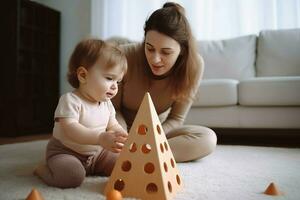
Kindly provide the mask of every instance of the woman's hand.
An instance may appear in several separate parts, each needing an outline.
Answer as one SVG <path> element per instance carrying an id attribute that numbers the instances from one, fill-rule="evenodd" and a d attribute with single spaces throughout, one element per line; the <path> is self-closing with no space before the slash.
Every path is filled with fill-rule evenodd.
<path id="1" fill-rule="evenodd" d="M 127 139 L 128 135 L 128 133 L 123 131 L 117 131 L 109 130 L 105 132 L 104 132 L 99 135 L 98 143 L 104 148 L 109 150 L 115 153 L 117 153 L 121 152 L 123 146 Z"/>

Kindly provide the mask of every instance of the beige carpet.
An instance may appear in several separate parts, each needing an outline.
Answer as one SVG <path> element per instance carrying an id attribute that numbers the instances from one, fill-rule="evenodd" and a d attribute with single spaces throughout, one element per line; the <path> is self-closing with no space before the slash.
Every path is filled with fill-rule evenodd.
<path id="1" fill-rule="evenodd" d="M 178 164 L 184 185 L 184 190 L 175 197 L 176 200 L 231 200 L 235 199 L 248 200 L 300 200 L 300 149 L 260 147 L 218 145 L 215 153 L 204 159 L 194 162 Z M 32 175 L 32 169 L 43 157 L 46 141 L 36 141 L 24 143 L 5 145 L 0 145 L 0 200 L 24 200 L 33 187 L 37 188 L 42 194 L 46 200 L 78 200 L 80 199 L 97 200 L 106 199 L 102 194 L 107 179 L 102 177 L 88 177 L 80 188 L 72 189 L 60 189 L 46 186 L 36 177 Z M 262 193 L 270 182 L 276 182 L 285 195 L 277 197 L 267 196 Z"/>

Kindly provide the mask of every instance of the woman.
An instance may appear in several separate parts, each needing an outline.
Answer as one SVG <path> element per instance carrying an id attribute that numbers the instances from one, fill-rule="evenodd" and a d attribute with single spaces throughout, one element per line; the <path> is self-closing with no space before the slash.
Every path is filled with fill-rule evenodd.
<path id="1" fill-rule="evenodd" d="M 194 98 L 198 89 L 203 72 L 203 63 L 202 59 L 197 52 L 195 41 L 192 35 L 190 27 L 184 13 L 184 9 L 178 4 L 169 2 L 164 4 L 163 8 L 156 10 L 149 18 L 146 22 L 144 28 L 144 42 L 141 44 L 131 44 L 121 46 L 126 54 L 128 65 L 128 71 L 121 84 L 117 96 L 112 100 L 117 112 L 117 118 L 120 123 L 125 129 L 129 130 L 133 122 L 145 92 L 149 92 L 151 96 L 170 146 L 177 162 L 184 162 L 202 158 L 209 154 L 215 149 L 216 143 L 216 136 L 212 129 L 200 126 L 183 125 L 184 120 L 192 104 Z"/>

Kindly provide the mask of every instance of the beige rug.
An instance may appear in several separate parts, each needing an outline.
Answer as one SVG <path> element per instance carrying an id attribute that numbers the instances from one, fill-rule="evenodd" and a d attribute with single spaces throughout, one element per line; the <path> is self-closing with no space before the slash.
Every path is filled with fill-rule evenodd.
<path id="1" fill-rule="evenodd" d="M 300 200 L 300 149 L 261 147 L 218 145 L 215 153 L 204 159 L 195 162 L 183 163 L 178 164 L 185 188 L 175 197 L 175 200 L 231 200 L 235 199 L 246 200 Z M 46 200 L 77 200 L 81 199 L 96 200 L 106 199 L 102 194 L 107 179 L 102 177 L 87 177 L 85 181 L 80 187 L 73 189 L 60 189 L 47 186 L 36 177 L 32 175 L 32 171 L 35 165 L 42 160 L 46 145 L 46 141 L 37 141 L 24 143 L 5 145 L 0 145 L 0 200 L 24 200 L 33 187 L 37 188 L 42 194 Z M 277 197 L 267 196 L 262 193 L 270 182 L 276 182 L 285 195 Z"/>

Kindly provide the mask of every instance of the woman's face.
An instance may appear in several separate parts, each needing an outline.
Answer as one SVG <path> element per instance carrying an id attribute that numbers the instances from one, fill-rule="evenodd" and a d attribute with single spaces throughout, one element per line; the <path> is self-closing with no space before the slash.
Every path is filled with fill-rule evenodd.
<path id="1" fill-rule="evenodd" d="M 180 45 L 177 41 L 170 37 L 154 30 L 151 30 L 146 33 L 145 42 L 145 54 L 149 65 L 151 69 L 153 74 L 158 76 L 163 75 L 168 72 L 170 71 L 170 70 L 174 65 L 179 55 L 181 50 Z"/>

